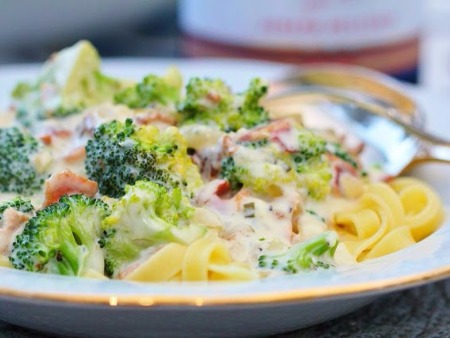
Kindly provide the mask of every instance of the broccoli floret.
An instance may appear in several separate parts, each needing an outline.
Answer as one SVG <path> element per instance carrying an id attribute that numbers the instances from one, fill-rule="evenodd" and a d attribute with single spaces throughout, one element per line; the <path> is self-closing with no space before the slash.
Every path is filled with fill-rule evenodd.
<path id="1" fill-rule="evenodd" d="M 242 178 L 247 170 L 241 167 L 237 167 L 233 157 L 230 156 L 223 159 L 221 165 L 221 177 L 228 181 L 232 190 L 238 190 L 243 187 Z"/>
<path id="2" fill-rule="evenodd" d="M 259 139 L 261 140 L 239 142 L 241 145 L 254 149 L 259 149 L 264 147 L 268 145 L 269 143 L 268 139 Z"/>
<path id="3" fill-rule="evenodd" d="M 34 212 L 34 208 L 30 200 L 24 199 L 22 197 L 18 196 L 10 200 L 0 202 L 0 228 L 4 227 L 5 225 L 4 214 L 7 209 L 11 209 L 11 208 L 24 214 L 28 214 L 31 218 Z"/>
<path id="4" fill-rule="evenodd" d="M 19 196 L 11 200 L 0 202 L 0 226 L 2 225 L 3 221 L 3 215 L 6 210 L 7 209 L 12 208 L 23 213 L 28 214 L 33 212 L 34 208 L 30 200 L 23 199 L 23 198 Z"/>
<path id="5" fill-rule="evenodd" d="M 225 179 L 229 182 L 231 190 L 238 190 L 243 187 L 245 181 L 246 186 L 250 186 L 256 191 L 261 191 L 265 189 L 261 189 L 265 184 L 266 188 L 268 186 L 267 182 L 255 182 L 252 177 L 249 173 L 248 169 L 241 165 L 237 166 L 233 156 L 228 156 L 223 159 L 221 163 L 220 177 Z M 262 140 L 240 142 L 240 145 L 247 147 L 251 149 L 260 149 L 268 145 L 269 143 L 267 139 L 261 139 Z"/>
<path id="6" fill-rule="evenodd" d="M 16 127 L 0 128 L 0 190 L 3 192 L 15 192 L 21 194 L 30 194 L 42 187 L 45 177 L 45 173 L 38 169 L 33 162 L 33 158 L 39 153 L 41 147 L 37 140 L 27 133 L 22 131 Z"/>
<path id="7" fill-rule="evenodd" d="M 322 138 L 311 131 L 306 129 L 303 129 L 299 131 L 298 137 L 299 151 L 295 152 L 293 155 L 294 160 L 297 165 L 297 167 L 301 167 L 303 165 L 307 165 L 308 161 L 314 158 L 320 157 L 322 155 L 326 152 L 327 142 Z"/>
<path id="8" fill-rule="evenodd" d="M 125 195 L 112 206 L 113 212 L 103 223 L 103 236 L 99 242 L 105 253 L 105 273 L 109 276 L 115 277 L 123 266 L 139 258 L 141 251 L 153 245 L 160 243 L 176 242 L 187 244 L 204 235 L 206 228 L 190 223 L 195 210 L 190 204 L 189 200 L 183 195 L 181 189 L 177 188 L 170 190 L 153 182 L 145 181 L 139 181 L 133 186 L 127 186 Z"/>
<path id="9" fill-rule="evenodd" d="M 141 83 L 129 88 L 123 90 L 115 95 L 114 99 L 116 104 L 124 104 L 133 109 L 140 108 L 144 108 L 153 104 L 159 104 L 165 106 L 175 105 L 180 99 L 180 94 L 182 82 L 180 73 L 174 67 L 168 71 L 165 77 L 161 77 L 154 75 L 149 75 L 144 78 Z"/>
<path id="10" fill-rule="evenodd" d="M 62 50 L 54 54 L 45 64 L 41 72 L 34 81 L 18 83 L 12 93 L 17 112 L 17 118 L 25 125 L 31 127 L 36 119 L 46 119 L 52 117 L 63 117 L 77 113 L 90 106 L 107 101 L 111 101 L 114 94 L 125 87 L 125 83 L 121 81 L 103 75 L 100 71 L 100 58 L 96 49 L 88 41 L 81 41 L 73 46 Z"/>
<path id="11" fill-rule="evenodd" d="M 37 212 L 25 225 L 23 232 L 16 237 L 9 259 L 14 268 L 28 271 L 80 276 L 88 268 L 103 273 L 104 267 L 103 254 L 97 242 L 101 234 L 101 222 L 110 212 L 108 205 L 99 200 L 81 195 L 62 196 L 57 203 L 52 204 Z"/>
<path id="12" fill-rule="evenodd" d="M 267 94 L 268 89 L 267 85 L 263 83 L 262 79 L 256 78 L 251 80 L 249 87 L 246 92 L 242 93 L 244 101 L 241 107 L 239 107 L 239 112 L 242 117 L 243 121 L 243 126 L 241 127 L 250 128 L 265 123 L 269 121 L 269 117 L 268 113 L 259 103 L 263 96 Z"/>
<path id="13" fill-rule="evenodd" d="M 208 120 L 209 118 L 220 117 L 219 115 L 226 113 L 232 109 L 234 99 L 231 90 L 222 80 L 218 79 L 202 78 L 195 77 L 190 79 L 186 87 L 186 96 L 183 103 L 183 111 L 186 119 L 191 119 Z"/>
<path id="14" fill-rule="evenodd" d="M 327 142 L 321 137 L 306 129 L 299 130 L 298 140 L 299 142 L 299 150 L 291 154 L 298 176 L 299 185 L 306 188 L 311 197 L 318 200 L 322 199 L 330 192 L 330 181 L 332 176 L 329 164 L 325 157 L 324 157 L 327 150 Z"/>
<path id="15" fill-rule="evenodd" d="M 94 138 L 87 142 L 85 166 L 88 177 L 98 183 L 100 193 L 113 197 L 121 197 L 124 193 L 124 189 L 127 184 L 133 184 L 139 180 L 149 180 L 169 188 L 181 186 L 188 193 L 199 186 L 202 182 L 198 169 L 187 154 L 186 141 L 175 127 L 169 127 L 161 133 L 156 127 L 150 126 L 137 127 L 128 119 L 123 123 L 115 121 L 101 125 L 94 133 Z"/>
<path id="16" fill-rule="evenodd" d="M 338 237 L 336 233 L 330 231 L 321 234 L 307 241 L 300 243 L 289 248 L 286 253 L 278 255 L 263 255 L 259 257 L 259 267 L 264 268 L 280 270 L 290 274 L 293 274 L 302 271 L 314 270 L 320 268 L 328 268 L 333 265 L 333 257 L 338 244 Z"/>
<path id="17" fill-rule="evenodd" d="M 235 156 L 226 157 L 222 162 L 220 176 L 228 181 L 232 190 L 238 190 L 243 187 L 250 189 L 259 194 L 271 196 L 277 196 L 282 193 L 278 185 L 280 184 L 291 182 L 295 182 L 295 174 L 292 170 L 286 171 L 280 163 L 276 164 L 268 162 L 255 162 L 251 163 L 252 158 L 249 154 L 248 161 L 246 158 L 243 162 L 240 156 L 233 155 Z M 235 163 L 237 159 L 239 163 Z"/>
<path id="18" fill-rule="evenodd" d="M 237 190 L 243 187 L 250 189 L 257 193 L 269 196 L 277 196 L 282 194 L 281 186 L 287 183 L 294 183 L 300 188 L 304 188 L 309 196 L 318 200 L 322 199 L 330 192 L 331 169 L 326 157 L 327 143 L 319 136 L 306 129 L 296 127 L 289 131 L 297 138 L 297 144 L 289 144 L 293 149 L 287 150 L 285 145 L 281 145 L 277 138 L 270 139 L 264 138 L 257 140 L 238 142 L 238 147 L 232 154 L 222 160 L 220 176 L 229 182 L 231 189 Z"/>
<path id="19" fill-rule="evenodd" d="M 244 128 L 249 128 L 268 122 L 268 114 L 259 104 L 259 100 L 267 91 L 267 87 L 258 79 L 253 79 L 248 90 L 241 94 L 235 95 L 227 85 L 221 79 L 197 78 L 192 78 L 189 82 L 186 88 L 186 96 L 184 101 L 181 106 L 182 123 L 192 123 L 215 124 L 225 131 L 234 131 Z"/>
<path id="20" fill-rule="evenodd" d="M 320 159 L 313 159 L 309 160 L 307 165 L 303 164 L 297 167 L 299 187 L 304 187 L 307 191 L 309 196 L 316 200 L 320 200 L 326 197 L 330 191 L 330 180 L 332 179 L 332 175 L 330 170 L 330 166 L 328 162 L 324 160 Z"/>
<path id="21" fill-rule="evenodd" d="M 243 187 L 251 190 L 256 193 L 267 196 L 275 197 L 282 194 L 281 185 L 288 183 L 296 183 L 296 174 L 292 167 L 286 159 L 290 159 L 276 143 L 265 138 L 259 140 L 240 142 L 239 145 L 231 155 L 222 160 L 220 176 L 228 181 L 232 190 L 237 190 Z"/>

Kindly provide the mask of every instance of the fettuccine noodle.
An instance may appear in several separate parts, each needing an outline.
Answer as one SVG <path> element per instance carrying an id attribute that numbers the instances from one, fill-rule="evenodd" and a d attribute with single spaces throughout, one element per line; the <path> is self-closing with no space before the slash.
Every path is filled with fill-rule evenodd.
<path id="1" fill-rule="evenodd" d="M 408 178 L 397 178 L 388 183 L 373 183 L 368 185 L 362 195 L 349 210 L 338 212 L 334 215 L 334 222 L 338 227 L 341 238 L 352 256 L 358 261 L 379 257 L 399 250 L 409 246 L 423 239 L 435 231 L 442 221 L 444 213 L 442 204 L 439 198 L 428 185 L 418 179 Z"/>
<path id="2" fill-rule="evenodd" d="M 230 281 L 249 280 L 257 278 L 255 274 L 248 266 L 236 262 L 232 262 L 229 252 L 224 242 L 214 233 L 210 233 L 187 246 L 175 243 L 167 244 L 149 258 L 137 268 L 124 278 L 125 280 L 147 282 L 182 281 L 199 281 L 217 280 Z"/>

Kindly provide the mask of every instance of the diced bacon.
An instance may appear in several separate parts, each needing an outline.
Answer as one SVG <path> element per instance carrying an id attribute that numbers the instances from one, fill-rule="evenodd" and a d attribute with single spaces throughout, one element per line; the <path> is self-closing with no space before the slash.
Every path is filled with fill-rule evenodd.
<path id="1" fill-rule="evenodd" d="M 86 157 L 86 153 L 85 148 L 83 145 L 72 150 L 66 155 L 63 157 L 66 162 L 71 163 L 77 162 L 82 160 Z"/>
<path id="2" fill-rule="evenodd" d="M 237 147 L 236 145 L 228 135 L 227 135 L 223 137 L 222 142 L 222 151 L 225 156 L 229 156 L 233 154 L 237 149 Z"/>
<path id="3" fill-rule="evenodd" d="M 66 129 L 56 128 L 50 127 L 52 128 L 46 128 L 46 132 L 40 135 L 39 136 L 39 140 L 46 145 L 50 145 L 54 142 L 54 137 L 61 138 L 68 138 L 72 136 L 72 131 Z"/>
<path id="4" fill-rule="evenodd" d="M 208 100 L 213 103 L 216 104 L 220 103 L 221 99 L 222 99 L 221 96 L 216 93 L 212 92 L 208 92 L 206 96 L 207 100 Z"/>
<path id="5" fill-rule="evenodd" d="M 208 203 L 212 200 L 221 200 L 219 197 L 229 192 L 230 188 L 229 182 L 225 180 L 221 179 L 216 179 L 204 185 L 202 189 L 201 188 L 196 197 L 196 201 L 199 206 L 204 205 Z"/>
<path id="6" fill-rule="evenodd" d="M 343 174 L 350 175 L 356 177 L 358 176 L 358 171 L 352 165 L 345 161 L 331 154 L 327 154 L 331 164 L 332 172 L 333 176 L 332 185 L 332 189 L 335 194 L 341 195 L 340 189 L 341 185 L 340 181 Z"/>
<path id="7" fill-rule="evenodd" d="M 396 178 L 397 177 L 392 175 L 386 174 L 385 174 L 381 176 L 380 180 L 386 183 L 388 183 L 392 181 L 392 180 Z"/>
<path id="8" fill-rule="evenodd" d="M 145 125 L 151 124 L 156 122 L 160 122 L 169 125 L 175 125 L 177 121 L 175 117 L 165 114 L 158 112 L 153 112 L 149 114 L 138 115 L 136 118 L 136 121 L 138 124 Z"/>
<path id="9" fill-rule="evenodd" d="M 215 193 L 217 196 L 221 196 L 225 194 L 230 191 L 230 185 L 228 181 L 224 180 L 220 180 L 220 181 L 216 187 L 216 189 Z"/>
<path id="10" fill-rule="evenodd" d="M 4 255 L 8 255 L 10 253 L 12 242 L 14 241 L 16 233 L 23 227 L 30 217 L 27 215 L 12 208 L 9 208 L 4 211 L 3 216 L 3 226 L 0 230 L 0 254 Z"/>
<path id="11" fill-rule="evenodd" d="M 48 134 L 42 134 L 44 135 L 40 135 L 39 138 L 43 144 L 47 145 L 51 145 L 52 143 L 52 135 Z"/>
<path id="12" fill-rule="evenodd" d="M 239 140 L 244 142 L 249 141 L 255 141 L 270 137 L 279 132 L 286 131 L 290 130 L 293 122 L 291 119 L 279 119 L 270 123 L 270 124 L 255 128 L 249 131 L 242 135 Z"/>
<path id="13" fill-rule="evenodd" d="M 45 199 L 43 205 L 44 207 L 56 202 L 64 195 L 83 194 L 89 197 L 93 197 L 97 193 L 98 189 L 97 183 L 86 178 L 82 176 L 76 174 L 69 170 L 65 170 L 54 174 L 45 182 Z"/>
<path id="14" fill-rule="evenodd" d="M 361 142 L 360 142 L 353 147 L 354 148 L 349 149 L 349 152 L 354 155 L 359 155 L 364 151 L 365 147 L 365 143 Z"/>
<path id="15" fill-rule="evenodd" d="M 293 153 L 299 150 L 298 148 L 298 144 L 293 145 L 288 142 L 286 142 L 286 135 L 285 133 L 290 131 L 279 131 L 281 132 L 277 132 L 272 135 L 271 136 L 271 140 L 279 145 L 283 151 L 290 153 Z"/>
<path id="16" fill-rule="evenodd" d="M 55 136 L 61 138 L 68 138 L 72 136 L 72 131 L 65 129 L 51 129 L 50 133 Z"/>

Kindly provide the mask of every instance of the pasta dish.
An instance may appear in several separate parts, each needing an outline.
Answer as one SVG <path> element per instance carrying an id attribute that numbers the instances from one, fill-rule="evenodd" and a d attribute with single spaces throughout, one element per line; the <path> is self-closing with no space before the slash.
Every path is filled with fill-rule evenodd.
<path id="1" fill-rule="evenodd" d="M 441 225 L 444 215 L 442 203 L 438 195 L 424 181 L 407 177 L 391 178 L 376 166 L 364 167 L 359 157 L 364 145 L 349 145 L 344 136 L 332 130 L 316 130 L 304 125 L 300 114 L 274 118 L 260 102 L 267 92 L 267 83 L 257 78 L 252 80 L 245 92 L 235 93 L 220 79 L 193 77 L 185 85 L 177 69 L 171 68 L 163 75 L 147 74 L 139 83 L 102 74 L 98 52 L 88 41 L 81 41 L 52 55 L 35 78 L 17 84 L 11 95 L 11 108 L 0 116 L 0 266 L 33 272 L 96 278 L 108 278 L 142 282 L 238 280 L 251 280 L 286 274 L 297 274 L 370 260 L 408 247 L 432 234 Z"/>

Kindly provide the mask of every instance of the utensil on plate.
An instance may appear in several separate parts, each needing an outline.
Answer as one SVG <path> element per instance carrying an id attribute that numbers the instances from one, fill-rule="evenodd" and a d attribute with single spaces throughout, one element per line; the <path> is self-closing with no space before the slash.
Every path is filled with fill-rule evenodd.
<path id="1" fill-rule="evenodd" d="M 286 77 L 271 82 L 269 96 L 263 103 L 275 117 L 285 115 L 300 113 L 310 127 L 329 127 L 340 130 L 347 137 L 352 138 L 352 132 L 365 143 L 366 148 L 363 154 L 363 161 L 367 163 L 377 163 L 383 167 L 383 171 L 392 176 L 397 176 L 407 171 L 419 163 L 434 161 L 450 163 L 450 141 L 424 131 L 424 115 L 415 102 L 405 91 L 401 83 L 381 73 L 354 66 L 332 65 L 306 67 L 297 71 Z"/>

